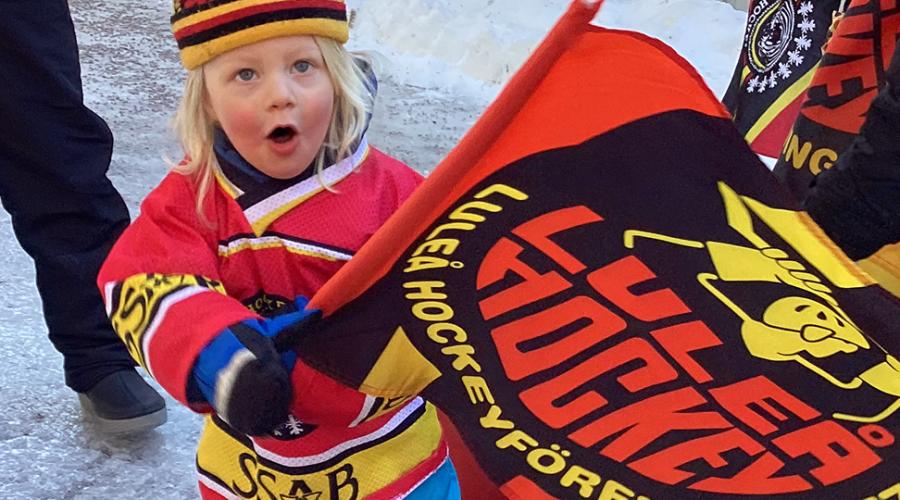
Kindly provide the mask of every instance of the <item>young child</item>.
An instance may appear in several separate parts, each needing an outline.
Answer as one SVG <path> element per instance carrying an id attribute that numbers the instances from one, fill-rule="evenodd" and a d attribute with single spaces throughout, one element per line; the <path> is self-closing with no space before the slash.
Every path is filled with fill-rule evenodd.
<path id="1" fill-rule="evenodd" d="M 368 66 L 342 48 L 349 34 L 345 5 L 339 0 L 177 0 L 171 23 L 189 77 L 175 123 L 187 157 L 143 202 L 141 213 L 113 248 L 98 278 L 112 323 L 133 356 L 173 397 L 193 410 L 208 414 L 196 457 L 202 498 L 329 499 L 380 498 L 459 498 L 458 486 L 433 406 L 418 398 L 396 407 L 338 384 L 291 355 L 277 354 L 272 338 L 285 329 L 298 330 L 316 314 L 304 309 L 307 299 L 348 260 L 422 181 L 420 175 L 367 144 L 365 134 L 375 82 L 365 74 Z"/>

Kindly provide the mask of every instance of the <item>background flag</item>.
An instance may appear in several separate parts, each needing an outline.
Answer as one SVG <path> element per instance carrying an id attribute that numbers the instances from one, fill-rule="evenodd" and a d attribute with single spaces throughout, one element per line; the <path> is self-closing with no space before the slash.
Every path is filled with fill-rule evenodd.
<path id="1" fill-rule="evenodd" d="M 900 362 L 890 354 L 900 352 L 900 305 L 834 247 L 762 165 L 697 73 L 666 45 L 635 33 L 591 27 L 598 5 L 578 0 L 487 112 L 416 193 L 312 301 L 327 314 L 322 330 L 300 339 L 296 351 L 313 366 L 370 395 L 398 402 L 420 392 L 445 412 L 463 439 L 453 453 L 471 452 L 477 462 L 460 462 L 464 479 L 480 473 L 512 498 L 789 498 L 889 498 L 900 493 Z M 484 490 L 475 490 L 468 498 L 485 498 Z"/>
<path id="2" fill-rule="evenodd" d="M 775 171 L 799 201 L 805 199 L 813 177 L 833 165 L 839 154 L 845 150 L 859 131 L 872 100 L 884 84 L 885 71 L 889 65 L 900 30 L 900 4 L 895 0 L 853 0 L 840 23 L 812 80 L 792 131 L 783 145 Z"/>
<path id="3" fill-rule="evenodd" d="M 890 63 L 900 31 L 900 3 L 896 0 L 853 0 L 839 25 L 815 74 L 793 129 L 784 144 L 774 172 L 789 188 L 798 201 L 806 198 L 811 181 L 823 170 L 833 166 L 838 156 L 846 150 L 860 129 L 871 101 L 883 86 L 885 72 Z M 878 280 L 881 285 L 900 297 L 900 243 L 886 247 L 859 264 Z"/>
<path id="4" fill-rule="evenodd" d="M 756 153 L 774 159 L 778 157 L 788 133 L 796 118 L 806 91 L 821 55 L 821 49 L 832 21 L 832 13 L 839 9 L 840 0 L 754 0 L 749 5 L 747 22 L 741 53 L 730 85 L 723 100 L 733 116 L 735 124 Z"/>

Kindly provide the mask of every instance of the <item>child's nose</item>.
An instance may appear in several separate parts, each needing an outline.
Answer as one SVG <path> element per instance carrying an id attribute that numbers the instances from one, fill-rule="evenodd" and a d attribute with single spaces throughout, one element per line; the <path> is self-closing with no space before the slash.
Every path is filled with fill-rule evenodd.
<path id="1" fill-rule="evenodd" d="M 290 87 L 288 79 L 281 77 L 273 77 L 270 81 L 268 96 L 268 107 L 274 109 L 279 109 L 292 107 L 296 104 L 296 100 Z"/>

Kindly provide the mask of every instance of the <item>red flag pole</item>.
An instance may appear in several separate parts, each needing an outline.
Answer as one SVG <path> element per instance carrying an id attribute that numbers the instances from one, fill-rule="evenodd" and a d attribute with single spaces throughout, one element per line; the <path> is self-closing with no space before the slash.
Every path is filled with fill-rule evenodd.
<path id="1" fill-rule="evenodd" d="M 396 258 L 431 221 L 423 220 L 421 215 L 423 203 L 431 205 L 436 199 L 445 204 L 450 204 L 449 194 L 459 187 L 457 181 L 492 144 L 549 71 L 556 60 L 583 31 L 600 9 L 604 0 L 574 0 L 547 36 L 506 85 L 504 89 L 457 145 L 438 166 L 430 177 L 349 262 L 319 290 L 311 300 L 310 307 L 320 309 L 327 316 L 359 295 L 387 272 Z M 397 238 L 400 228 L 409 237 Z"/>

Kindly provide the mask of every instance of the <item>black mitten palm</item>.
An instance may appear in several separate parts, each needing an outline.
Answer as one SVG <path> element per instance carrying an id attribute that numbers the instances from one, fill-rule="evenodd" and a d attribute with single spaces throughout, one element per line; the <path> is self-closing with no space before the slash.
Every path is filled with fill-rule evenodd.
<path id="1" fill-rule="evenodd" d="M 294 352 L 278 353 L 273 340 L 281 332 L 290 330 L 291 335 L 296 335 L 321 316 L 317 310 L 304 310 L 306 299 L 301 298 L 296 301 L 299 311 L 278 316 L 265 320 L 250 320 L 234 324 L 222 331 L 200 354 L 194 367 L 193 376 L 201 393 L 223 419 L 238 432 L 253 436 L 268 435 L 288 418 L 292 395 L 289 373 L 295 361 Z"/>
<path id="2" fill-rule="evenodd" d="M 268 434 L 287 419 L 291 400 L 291 386 L 288 371 L 282 363 L 281 357 L 275 350 L 272 340 L 262 335 L 244 323 L 231 326 L 230 330 L 243 346 L 233 355 L 228 363 L 219 373 L 215 385 L 214 406 L 218 414 L 235 429 L 245 434 L 255 436 Z"/>

